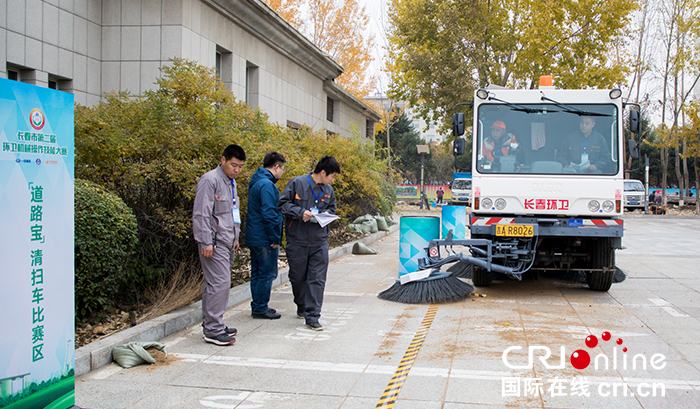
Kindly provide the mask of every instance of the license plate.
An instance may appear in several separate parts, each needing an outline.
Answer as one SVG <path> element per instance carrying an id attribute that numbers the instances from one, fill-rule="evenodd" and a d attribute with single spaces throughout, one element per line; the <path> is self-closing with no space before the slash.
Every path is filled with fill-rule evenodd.
<path id="1" fill-rule="evenodd" d="M 533 225 L 507 224 L 496 224 L 496 236 L 513 237 L 534 237 L 534 230 Z"/>
<path id="2" fill-rule="evenodd" d="M 630 201 L 629 204 L 636 205 L 640 202 L 637 201 Z"/>

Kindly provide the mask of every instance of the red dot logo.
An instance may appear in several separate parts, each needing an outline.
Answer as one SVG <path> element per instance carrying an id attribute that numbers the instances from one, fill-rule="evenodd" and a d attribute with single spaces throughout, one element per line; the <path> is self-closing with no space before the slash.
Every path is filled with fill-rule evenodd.
<path id="1" fill-rule="evenodd" d="M 32 109 L 29 115 L 30 124 L 35 130 L 39 130 L 42 129 L 45 124 L 45 118 L 43 113 L 40 109 L 36 108 Z"/>
<path id="2" fill-rule="evenodd" d="M 590 355 L 586 351 L 582 350 L 577 350 L 572 353 L 570 360 L 571 363 L 574 368 L 581 370 L 587 367 L 590 363 Z"/>
<path id="3" fill-rule="evenodd" d="M 620 338 L 619 337 L 616 341 L 617 344 L 620 345 L 623 343 L 623 340 Z"/>
<path id="4" fill-rule="evenodd" d="M 606 331 L 602 333 L 602 339 L 605 341 L 609 341 L 611 338 L 611 334 L 608 332 Z"/>
<path id="5" fill-rule="evenodd" d="M 598 344 L 598 340 L 596 336 L 592 335 L 591 335 L 586 338 L 585 343 L 588 348 L 593 348 L 597 346 Z"/>

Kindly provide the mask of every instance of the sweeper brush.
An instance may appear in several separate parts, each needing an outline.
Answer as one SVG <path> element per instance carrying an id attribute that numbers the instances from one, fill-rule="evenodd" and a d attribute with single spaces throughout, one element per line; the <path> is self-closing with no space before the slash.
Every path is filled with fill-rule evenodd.
<path id="1" fill-rule="evenodd" d="M 459 261 L 448 268 L 446 271 L 452 273 L 452 275 L 458 278 L 465 279 L 472 279 L 472 264 L 465 261 Z M 508 276 L 505 274 L 493 272 L 494 280 L 503 280 L 508 279 Z"/>
<path id="2" fill-rule="evenodd" d="M 474 287 L 457 278 L 450 273 L 446 273 L 437 271 L 430 273 L 426 277 L 410 281 L 405 277 L 414 274 L 424 274 L 423 270 L 418 272 L 409 274 L 402 276 L 404 283 L 399 279 L 389 288 L 378 294 L 379 298 L 390 301 L 413 304 L 452 302 L 461 300 L 472 294 Z"/>

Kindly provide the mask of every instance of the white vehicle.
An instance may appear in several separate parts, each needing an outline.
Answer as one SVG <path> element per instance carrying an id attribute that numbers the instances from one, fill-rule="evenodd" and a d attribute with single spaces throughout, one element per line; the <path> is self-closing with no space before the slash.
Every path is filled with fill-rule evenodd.
<path id="1" fill-rule="evenodd" d="M 644 209 L 647 200 L 645 192 L 645 188 L 642 182 L 638 180 L 624 180 L 624 207 L 627 209 L 632 209 L 639 208 Z"/>
<path id="2" fill-rule="evenodd" d="M 424 268 L 434 267 L 458 260 L 465 260 L 472 264 L 472 280 L 476 286 L 490 286 L 496 271 L 518 280 L 529 270 L 569 270 L 585 272 L 590 289 L 606 292 L 611 286 L 615 269 L 615 250 L 621 248 L 623 232 L 623 167 L 624 161 L 623 104 L 620 90 L 565 90 L 542 86 L 533 90 L 483 89 L 477 90 L 474 102 L 472 176 L 473 197 L 470 218 L 471 239 L 430 241 Z M 455 254 L 441 259 L 440 248 L 460 244 L 469 247 L 470 255 Z M 455 136 L 462 135 L 464 128 L 464 115 L 460 113 L 453 117 Z M 638 132 L 639 110 L 630 110 L 630 130 Z M 635 145 L 630 142 L 630 152 L 633 157 L 639 156 Z"/>
<path id="3" fill-rule="evenodd" d="M 470 173 L 454 173 L 451 188 L 451 194 L 450 205 L 464 205 L 468 206 L 471 204 L 472 188 L 472 181 Z"/>

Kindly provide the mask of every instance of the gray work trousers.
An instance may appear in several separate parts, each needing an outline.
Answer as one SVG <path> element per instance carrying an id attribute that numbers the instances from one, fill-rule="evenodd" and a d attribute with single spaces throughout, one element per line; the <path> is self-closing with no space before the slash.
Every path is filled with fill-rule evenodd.
<path id="1" fill-rule="evenodd" d="M 231 270 L 235 255 L 234 249 L 229 249 L 225 246 L 219 245 L 214 248 L 212 259 L 208 259 L 201 256 L 201 249 L 200 252 L 200 259 L 204 275 L 204 280 L 202 290 L 202 295 L 203 331 L 204 335 L 212 337 L 225 333 L 225 324 L 223 320 L 223 315 L 227 307 L 231 283 Z"/>
<path id="2" fill-rule="evenodd" d="M 304 316 L 307 323 L 318 322 L 321 311 L 329 261 L 329 248 L 327 243 L 319 246 L 304 246 L 288 243 L 285 250 L 289 266 L 289 279 L 291 283 L 295 302 L 298 311 L 304 311 Z"/>

